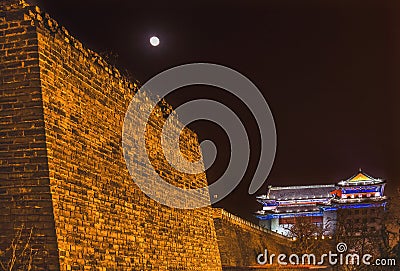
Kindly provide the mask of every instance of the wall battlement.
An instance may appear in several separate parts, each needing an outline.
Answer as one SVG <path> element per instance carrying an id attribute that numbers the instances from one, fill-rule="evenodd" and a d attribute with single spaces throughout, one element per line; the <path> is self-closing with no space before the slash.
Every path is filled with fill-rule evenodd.
<path id="1" fill-rule="evenodd" d="M 0 0 L 0 11 L 10 14 L 20 12 L 22 8 L 25 10 L 24 14 L 26 18 L 31 21 L 31 24 L 43 29 L 47 29 L 52 36 L 56 36 L 63 40 L 74 48 L 78 50 L 87 58 L 91 59 L 95 63 L 103 68 L 107 72 L 111 74 L 115 78 L 121 79 L 121 83 L 134 91 L 140 83 L 137 81 L 132 82 L 132 78 L 127 78 L 115 67 L 108 63 L 101 55 L 87 47 L 74 37 L 69 32 L 64 26 L 59 25 L 57 21 L 50 17 L 48 13 L 42 11 L 40 7 L 29 4 L 29 0 Z"/>
<path id="2" fill-rule="evenodd" d="M 268 249 L 269 253 L 274 253 L 277 255 L 290 252 L 292 248 L 293 240 L 265 229 L 232 214 L 222 209 L 214 209 L 214 222 L 217 235 L 218 244 L 221 258 L 221 262 L 224 270 L 229 270 L 232 268 L 245 268 L 258 265 L 256 259 L 258 254 L 263 253 L 265 249 Z"/>
<path id="3" fill-rule="evenodd" d="M 214 213 L 213 218 L 216 219 L 221 219 L 229 221 L 229 223 L 243 227 L 246 227 L 247 232 L 248 231 L 263 232 L 269 235 L 272 235 L 277 238 L 282 240 L 285 244 L 289 244 L 294 241 L 293 240 L 292 238 L 289 238 L 260 226 L 241 218 L 230 213 L 223 209 L 218 208 L 214 208 Z"/>

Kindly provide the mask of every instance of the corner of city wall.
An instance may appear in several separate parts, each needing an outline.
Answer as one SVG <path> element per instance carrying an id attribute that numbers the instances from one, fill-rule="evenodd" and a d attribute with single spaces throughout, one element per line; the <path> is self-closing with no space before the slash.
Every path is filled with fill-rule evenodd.
<path id="1" fill-rule="evenodd" d="M 151 257 L 155 250 L 162 259 L 169 259 L 170 268 L 187 268 L 197 266 L 198 270 L 220 270 L 220 261 L 210 207 L 199 210 L 174 210 L 161 205 L 145 197 L 131 181 L 123 161 L 120 146 L 120 131 L 115 127 L 121 127 L 124 114 L 130 100 L 139 87 L 138 82 L 131 82 L 97 54 L 86 48 L 46 14 L 36 7 L 22 5 L 24 17 L 37 31 L 40 74 L 40 85 L 43 102 L 47 154 L 57 236 L 61 269 L 75 268 L 79 266 L 106 266 L 110 268 L 121 265 L 139 268 L 163 268 L 160 261 Z M 197 143 L 197 136 L 187 129 L 184 138 Z M 171 111 L 171 107 L 163 101 L 157 110 Z M 104 259 L 103 251 L 115 252 L 119 250 L 121 255 L 112 254 Z M 154 131 L 159 132 L 162 125 L 161 121 L 155 121 Z M 204 175 L 193 183 L 205 185 L 206 180 Z M 89 256 L 104 260 L 95 263 Z M 176 175 L 166 176 L 171 180 L 176 180 Z M 181 260 L 174 259 L 177 252 Z M 158 139 L 153 139 L 155 144 L 159 144 Z M 129 240 L 130 244 L 126 243 L 120 239 Z M 103 225 L 98 229 L 92 225 Z M 119 217 L 124 212 L 124 220 Z M 180 245 L 175 242 L 178 237 Z"/>

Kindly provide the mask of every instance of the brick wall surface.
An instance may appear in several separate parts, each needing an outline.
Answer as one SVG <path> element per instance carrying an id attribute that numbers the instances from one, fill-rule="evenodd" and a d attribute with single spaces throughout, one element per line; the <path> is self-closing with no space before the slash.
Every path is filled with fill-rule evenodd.
<path id="1" fill-rule="evenodd" d="M 211 207 L 194 210 L 178 210 L 163 206 L 145 196 L 133 182 L 127 170 L 121 148 L 121 132 L 126 109 L 137 89 L 137 84 L 124 79 L 117 70 L 103 61 L 99 55 L 87 49 L 46 14 L 19 1 L 1 1 L 2 11 L 0 30 L 1 58 L 1 117 L 2 127 L 1 132 L 0 199 L 2 205 L 0 227 L 11 230 L 18 217 L 40 229 L 41 243 L 49 252 L 44 260 L 49 270 L 222 270 Z M 182 174 L 169 167 L 161 153 L 160 134 L 166 112 L 171 109 L 166 105 L 153 111 L 146 135 L 151 160 L 163 178 L 180 187 L 203 187 L 207 184 L 205 174 L 192 175 Z M 189 160 L 197 160 L 200 156 L 197 138 L 193 132 L 186 130 L 180 136 L 182 151 Z M 143 178 L 149 177 L 148 168 L 137 168 L 143 172 Z M 139 110 L 135 115 L 139 118 L 144 118 Z M 10 234 L 2 230 L 3 235 L 9 239 Z"/>
<path id="2" fill-rule="evenodd" d="M 31 242 L 32 247 L 43 252 L 36 257 L 41 260 L 37 268 L 54 270 L 58 269 L 58 257 L 56 240 L 54 228 L 54 221 L 49 181 L 43 112 L 43 107 L 40 80 L 38 45 L 36 29 L 26 12 L 18 2 L 6 6 L 3 0 L 0 6 L 0 128 L 0 250 L 5 251 L 10 245 L 19 228 L 34 229 L 35 237 Z M 27 233 L 23 231 L 24 239 Z"/>

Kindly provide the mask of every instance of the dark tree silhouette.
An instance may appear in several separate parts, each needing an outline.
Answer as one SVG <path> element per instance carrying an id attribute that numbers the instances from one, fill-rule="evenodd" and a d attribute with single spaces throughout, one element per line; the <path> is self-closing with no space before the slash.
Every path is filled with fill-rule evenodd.
<path id="1" fill-rule="evenodd" d="M 33 248 L 32 244 L 32 240 L 34 232 L 34 228 L 26 228 L 23 224 L 15 230 L 15 234 L 8 247 L 4 251 L 0 249 L 0 269 L 3 271 L 28 271 L 32 270 L 35 257 L 38 256 L 39 252 L 38 250 Z"/>

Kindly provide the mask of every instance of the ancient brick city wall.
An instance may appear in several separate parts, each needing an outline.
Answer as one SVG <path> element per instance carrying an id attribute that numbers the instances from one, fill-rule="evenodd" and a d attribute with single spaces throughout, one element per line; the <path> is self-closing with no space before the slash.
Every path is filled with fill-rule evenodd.
<path id="1" fill-rule="evenodd" d="M 277 255 L 281 253 L 289 253 L 291 250 L 292 240 L 275 233 L 242 219 L 227 212 L 222 209 L 214 209 L 214 222 L 216 230 L 222 265 L 224 270 L 238 270 L 237 268 L 255 267 L 259 266 L 256 260 L 258 255 L 268 249 L 269 256 L 273 253 Z M 242 269 L 245 270 L 252 270 L 250 269 Z"/>
<path id="2" fill-rule="evenodd" d="M 43 252 L 35 258 L 40 258 L 40 268 L 54 270 L 58 269 L 58 256 L 54 224 L 54 220 L 50 189 L 50 184 L 46 146 L 41 89 L 39 63 L 38 43 L 36 29 L 25 10 L 21 10 L 19 5 L 14 5 L 15 9 L 1 1 L 0 5 L 0 128 L 0 250 L 4 252 L 21 228 L 25 229 L 21 239 L 26 240 L 30 228 L 34 230 L 35 237 L 31 242 L 32 247 Z"/>
<path id="3" fill-rule="evenodd" d="M 7 11 L 2 13 L 2 48 L 1 122 L 7 125 L 6 131 L 2 127 L 0 196 L 2 204 L 0 226 L 9 229 L 19 215 L 24 223 L 30 221 L 33 226 L 40 228 L 42 243 L 49 251 L 47 269 L 56 270 L 221 270 L 221 266 L 211 207 L 195 210 L 176 210 L 161 205 L 145 196 L 133 182 L 127 170 L 121 148 L 121 133 L 125 112 L 130 101 L 137 90 L 137 85 L 124 79 L 117 70 L 103 61 L 99 55 L 87 49 L 47 15 L 32 7 L 25 7 L 17 1 L 1 1 Z M 202 187 L 207 184 L 205 174 L 191 175 L 182 174 L 169 167 L 161 154 L 160 135 L 165 115 L 170 109 L 165 105 L 154 111 L 146 134 L 151 158 L 163 178 L 180 187 Z M 182 152 L 191 160 L 197 160 L 200 156 L 196 134 L 186 129 L 181 136 Z M 137 168 L 143 172 L 143 178 L 149 177 L 148 168 Z M 138 118 L 143 118 L 140 111 L 135 113 Z M 10 2 L 17 3 L 10 9 Z M 59 255 L 59 261 L 54 260 Z"/>
<path id="4" fill-rule="evenodd" d="M 97 54 L 87 49 L 46 14 L 17 0 L 0 1 L 0 63 L 1 79 L 0 118 L 1 125 L 0 139 L 0 249 L 4 249 L 10 241 L 17 226 L 35 227 L 34 246 L 46 253 L 37 258 L 36 269 L 59 270 L 221 270 L 221 261 L 225 268 L 255 265 L 255 256 L 266 248 L 273 252 L 285 252 L 291 242 L 259 228 L 224 211 L 205 208 L 198 210 L 175 210 L 161 205 L 145 196 L 132 181 L 122 156 L 121 143 L 121 133 L 124 115 L 130 101 L 137 91 L 137 84 L 124 79 L 116 69 L 109 65 Z M 162 154 L 160 135 L 165 116 L 172 110 L 165 103 L 155 109 L 149 122 L 147 134 L 148 151 L 153 164 L 165 180 L 179 187 L 191 188 L 204 187 L 207 183 L 205 174 L 188 175 L 177 172 L 167 164 Z M 181 134 L 180 148 L 189 161 L 201 158 L 196 135 L 188 129 Z M 150 168 L 139 168 L 144 178 L 148 178 Z M 139 110 L 135 117 L 144 118 Z M 149 103 L 144 98 L 143 107 Z"/>

